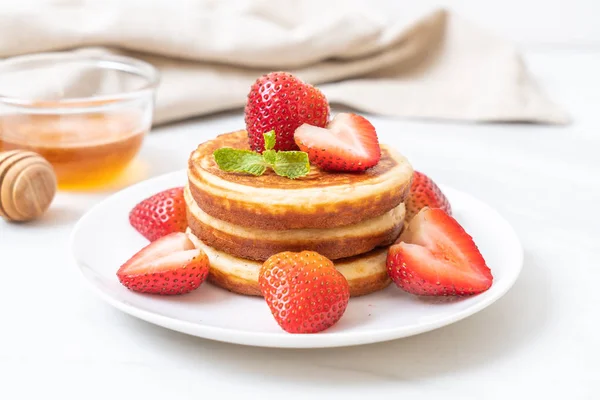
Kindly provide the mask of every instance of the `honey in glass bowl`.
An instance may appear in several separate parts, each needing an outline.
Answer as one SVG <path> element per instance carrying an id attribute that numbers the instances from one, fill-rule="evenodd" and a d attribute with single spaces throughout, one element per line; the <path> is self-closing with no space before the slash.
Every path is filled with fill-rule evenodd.
<path id="1" fill-rule="evenodd" d="M 34 151 L 48 160 L 55 170 L 59 188 L 68 190 L 91 189 L 107 187 L 120 178 L 138 154 L 144 139 L 152 124 L 154 93 L 157 78 L 155 70 L 150 65 L 134 59 L 113 56 L 87 57 L 70 53 L 48 53 L 40 55 L 27 56 L 9 60 L 7 64 L 0 63 L 0 151 L 19 149 Z M 14 77 L 7 83 L 11 68 L 14 75 L 26 75 L 29 79 L 20 78 L 18 86 Z M 37 85 L 31 85 L 32 77 L 36 78 Z"/>
<path id="2" fill-rule="evenodd" d="M 73 115 L 62 116 L 56 115 L 9 115 L 0 117 L 0 151 L 19 149 L 31 150 L 41 155 L 51 163 L 56 174 L 59 187 L 65 189 L 80 189 L 101 187 L 108 185 L 120 176 L 139 152 L 144 137 L 149 128 L 138 125 L 139 116 L 128 113 L 101 113 L 97 114 Z"/>

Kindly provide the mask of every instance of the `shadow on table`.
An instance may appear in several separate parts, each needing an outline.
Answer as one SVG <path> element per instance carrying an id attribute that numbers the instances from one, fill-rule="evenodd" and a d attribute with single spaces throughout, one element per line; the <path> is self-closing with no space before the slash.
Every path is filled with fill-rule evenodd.
<path id="1" fill-rule="evenodd" d="M 213 342 L 163 329 L 131 317 L 135 321 L 132 325 L 139 325 L 140 335 L 153 335 L 157 345 L 162 347 L 173 357 L 172 361 L 184 368 L 186 364 L 192 365 L 199 359 L 209 360 L 212 369 L 232 370 L 261 380 L 266 376 L 279 380 L 301 384 L 308 382 L 335 385 L 358 385 L 371 382 L 380 383 L 402 380 L 419 380 L 461 370 L 475 369 L 487 363 L 492 363 L 530 343 L 543 333 L 547 319 L 550 294 L 549 285 L 544 282 L 543 266 L 539 265 L 533 257 L 526 253 L 523 271 L 515 285 L 504 297 L 488 308 L 464 320 L 438 330 L 416 336 L 388 342 L 362 346 L 328 349 L 297 350 L 256 348 Z"/>

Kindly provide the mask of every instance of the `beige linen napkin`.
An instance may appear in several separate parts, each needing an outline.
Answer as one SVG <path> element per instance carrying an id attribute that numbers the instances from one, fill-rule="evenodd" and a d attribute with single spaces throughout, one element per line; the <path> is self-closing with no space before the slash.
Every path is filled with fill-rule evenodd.
<path id="1" fill-rule="evenodd" d="M 159 1 L 64 1 L 39 2 L 34 6 L 4 6 L 0 11 L 0 58 L 34 52 L 67 50 L 86 51 L 109 51 L 132 55 L 152 62 L 161 71 L 161 82 L 157 95 L 155 125 L 244 106 L 249 87 L 261 73 L 278 70 L 286 70 L 321 88 L 332 104 L 341 104 L 363 111 L 389 116 L 484 122 L 518 121 L 557 124 L 569 123 L 569 116 L 543 92 L 530 75 L 515 47 L 475 26 L 449 11 L 440 8 L 423 15 L 390 15 L 370 6 L 370 1 L 313 0 Z"/>

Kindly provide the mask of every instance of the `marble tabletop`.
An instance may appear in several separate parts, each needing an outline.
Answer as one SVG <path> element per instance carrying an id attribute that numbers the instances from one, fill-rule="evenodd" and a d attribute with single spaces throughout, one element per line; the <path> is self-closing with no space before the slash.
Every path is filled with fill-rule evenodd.
<path id="1" fill-rule="evenodd" d="M 92 206 L 111 193 L 80 194 L 59 192 L 50 211 L 40 221 L 19 226 L 0 221 L 0 367 L 0 399 L 76 398 L 81 399 L 197 399 L 212 395 L 251 398 L 303 399 L 312 396 L 350 399 L 416 396 L 420 399 L 597 398 L 600 387 L 600 311 L 600 263 L 600 77 L 600 53 L 563 51 L 528 52 L 525 59 L 547 92 L 573 116 L 573 124 L 563 127 L 522 124 L 462 124 L 439 121 L 409 121 L 371 116 L 382 136 L 395 135 L 414 167 L 428 172 L 436 180 L 472 194 L 494 207 L 514 226 L 526 250 L 523 271 L 515 286 L 501 299 L 483 311 L 460 322 L 435 331 L 391 342 L 347 348 L 311 350 L 265 349 L 226 344 L 196 338 L 151 325 L 112 308 L 89 290 L 70 259 L 67 240 L 75 222 Z M 244 120 L 238 111 L 154 129 L 145 142 L 141 154 L 149 177 L 184 168 L 188 153 L 201 141 L 217 133 L 240 128 Z"/>

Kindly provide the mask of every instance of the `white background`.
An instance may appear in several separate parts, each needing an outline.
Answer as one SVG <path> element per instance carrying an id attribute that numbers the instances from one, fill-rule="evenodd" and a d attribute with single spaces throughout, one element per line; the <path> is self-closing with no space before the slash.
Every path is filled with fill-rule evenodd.
<path id="1" fill-rule="evenodd" d="M 15 226 L 0 222 L 0 370 L 0 399 L 189 399 L 234 396 L 238 398 L 331 398 L 506 399 L 600 399 L 600 324 L 599 320 L 600 198 L 600 93 L 600 23 L 600 1 L 440 1 L 385 2 L 387 6 L 415 11 L 437 4 L 451 4 L 458 13 L 501 35 L 517 42 L 523 49 L 528 66 L 550 95 L 568 110 L 574 121 L 569 127 L 515 125 L 479 125 L 418 122 L 372 117 L 380 132 L 394 132 L 411 162 L 440 181 L 473 194 L 499 210 L 517 230 L 525 248 L 525 264 L 521 277 L 512 290 L 493 306 L 466 320 L 440 330 L 399 341 L 355 348 L 311 351 L 273 350 L 235 346 L 211 342 L 160 329 L 114 310 L 88 291 L 68 257 L 67 238 L 76 219 L 104 196 L 58 195 L 52 212 L 36 224 Z M 153 175 L 184 168 L 188 152 L 199 142 L 217 133 L 240 128 L 241 113 L 229 113 L 156 130 L 146 141 L 141 156 L 151 164 Z"/>

